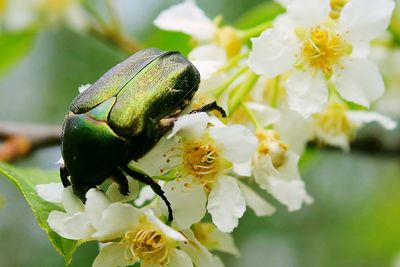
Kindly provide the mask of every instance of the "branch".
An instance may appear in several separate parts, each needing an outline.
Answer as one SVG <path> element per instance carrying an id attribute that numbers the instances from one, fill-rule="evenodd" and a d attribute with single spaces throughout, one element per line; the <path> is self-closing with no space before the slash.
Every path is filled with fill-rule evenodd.
<path id="1" fill-rule="evenodd" d="M 4 139 L 3 143 L 0 144 L 0 160 L 10 162 L 26 156 L 32 151 L 41 147 L 60 144 L 61 136 L 61 126 L 55 126 L 39 124 L 27 123 L 4 122 L 0 122 L 0 138 Z"/>

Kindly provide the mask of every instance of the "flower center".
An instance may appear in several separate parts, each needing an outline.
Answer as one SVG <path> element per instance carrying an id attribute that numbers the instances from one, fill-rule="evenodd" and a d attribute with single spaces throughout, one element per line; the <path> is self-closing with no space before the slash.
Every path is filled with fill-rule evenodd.
<path id="1" fill-rule="evenodd" d="M 287 150 L 288 152 L 288 146 L 280 140 L 279 134 L 275 131 L 271 130 L 261 130 L 256 133 L 256 137 L 259 139 L 258 153 L 262 154 L 269 155 L 275 168 L 277 168 L 283 165 L 285 161 L 286 155 Z"/>
<path id="2" fill-rule="evenodd" d="M 340 14 L 343 8 L 347 3 L 350 0 L 332 0 L 330 1 L 331 11 L 329 15 L 332 19 L 337 20 L 340 16 Z"/>
<path id="3" fill-rule="evenodd" d="M 314 120 L 318 128 L 331 135 L 332 136 L 337 136 L 343 134 L 351 138 L 353 131 L 353 124 L 349 120 L 347 116 L 347 108 L 344 103 L 336 102 L 330 102 L 327 107 L 323 113 L 314 115 Z"/>
<path id="4" fill-rule="evenodd" d="M 183 164 L 188 173 L 200 179 L 203 185 L 206 185 L 210 183 L 214 182 L 215 175 L 219 169 L 217 167 L 218 153 L 215 147 L 211 144 L 207 144 L 197 141 L 193 142 L 185 142 L 183 145 Z"/>
<path id="5" fill-rule="evenodd" d="M 311 29 L 309 33 L 308 39 L 303 43 L 302 50 L 302 54 L 306 64 L 307 63 L 312 67 L 316 69 L 320 70 L 328 77 L 332 76 L 333 65 L 339 63 L 340 59 L 351 51 L 351 45 L 345 42 L 339 34 L 331 32 L 327 29 L 318 26 Z"/>
<path id="6" fill-rule="evenodd" d="M 47 13 L 52 13 L 60 15 L 61 14 L 66 11 L 67 8 L 71 5 L 73 1 L 69 0 L 46 0 L 41 2 L 42 7 L 41 5 L 42 10 Z"/>
<path id="7" fill-rule="evenodd" d="M 210 250 L 215 249 L 218 245 L 218 241 L 215 239 L 211 238 L 211 233 L 215 230 L 215 226 L 211 223 L 198 223 L 193 225 L 192 229 L 195 236 L 198 241 L 208 249 Z"/>
<path id="8" fill-rule="evenodd" d="M 163 266 L 168 264 L 169 260 L 168 255 L 169 250 L 167 244 L 167 237 L 163 234 L 161 230 L 153 226 L 149 226 L 126 232 L 125 235 L 121 241 L 121 245 L 122 244 L 128 245 L 125 252 L 125 257 L 129 260 L 140 259 L 143 263 L 150 264 L 155 264 Z"/>
<path id="9" fill-rule="evenodd" d="M 217 31 L 215 35 L 215 42 L 226 50 L 227 56 L 231 58 L 239 54 L 243 44 L 241 39 L 237 32 L 233 27 L 225 26 L 224 26 Z"/>
<path id="10" fill-rule="evenodd" d="M 7 0 L 0 0 L 0 15 L 4 14 L 6 10 L 7 6 Z"/>

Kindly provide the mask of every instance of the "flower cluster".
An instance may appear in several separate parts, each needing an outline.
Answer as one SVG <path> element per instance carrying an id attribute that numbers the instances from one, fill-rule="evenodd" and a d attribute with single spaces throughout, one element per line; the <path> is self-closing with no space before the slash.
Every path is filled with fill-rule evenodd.
<path id="1" fill-rule="evenodd" d="M 367 110 L 372 102 L 383 95 L 384 83 L 378 68 L 368 57 L 370 42 L 387 29 L 394 7 L 394 0 L 294 0 L 278 1 L 287 9 L 285 13 L 252 29 L 242 30 L 223 24 L 222 17 L 210 20 L 194 1 L 189 0 L 164 10 L 154 21 L 156 26 L 165 30 L 182 32 L 191 36 L 195 45 L 188 57 L 199 70 L 202 78 L 200 89 L 186 110 L 193 110 L 214 100 L 228 112 L 226 119 L 216 112 L 185 113 L 176 119 L 173 129 L 163 137 L 148 154 L 128 166 L 147 174 L 157 180 L 171 205 L 174 217 L 173 223 L 167 222 L 167 206 L 146 185 L 140 189 L 136 182 L 130 181 L 130 196 L 121 196 L 113 183 L 105 193 L 93 188 L 86 194 L 87 202 L 83 205 L 69 187 L 63 190 L 61 200 L 66 212 L 53 211 L 48 218 L 49 226 L 65 238 L 77 240 L 95 240 L 101 243 L 101 250 L 93 266 L 127 266 L 139 261 L 142 266 L 223 266 L 222 260 L 209 252 L 216 250 L 239 255 L 230 233 L 237 227 L 248 206 L 258 216 L 272 215 L 280 202 L 291 212 L 313 202 L 299 173 L 298 162 L 308 141 L 335 146 L 348 151 L 357 131 L 363 124 L 375 121 L 387 129 L 394 129 L 397 123 L 381 114 Z M 46 195 L 48 191 L 39 187 L 37 192 L 45 198 L 55 201 L 57 197 Z M 264 194 L 276 200 L 274 205 L 266 201 Z"/>

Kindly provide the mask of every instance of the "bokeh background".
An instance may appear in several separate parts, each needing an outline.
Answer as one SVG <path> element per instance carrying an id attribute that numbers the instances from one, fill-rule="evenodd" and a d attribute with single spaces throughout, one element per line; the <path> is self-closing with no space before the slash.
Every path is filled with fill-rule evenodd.
<path id="1" fill-rule="evenodd" d="M 238 258 L 221 254 L 227 266 L 234 267 L 244 266 L 261 267 L 298 267 L 329 266 L 353 267 L 400 266 L 400 156 L 396 153 L 358 151 L 347 153 L 331 149 L 310 149 L 302 158 L 301 171 L 309 192 L 315 198 L 315 203 L 291 214 L 282 206 L 270 199 L 279 209 L 273 217 L 257 218 L 249 209 L 241 220 L 240 226 L 233 234 L 242 255 Z M 0 121 L 35 122 L 40 123 L 61 124 L 70 102 L 76 96 L 79 85 L 93 82 L 111 67 L 126 57 L 125 53 L 98 38 L 58 25 L 42 31 L 32 40 L 32 48 L 28 49 L 25 57 L 0 76 Z M 45 233 L 39 228 L 31 211 L 19 191 L 6 179 L 0 176 L 0 267 L 48 267 L 64 266 L 64 261 L 48 241 Z M 115 0 L 126 31 L 147 45 L 156 46 L 165 49 L 177 49 L 187 53 L 188 38 L 180 34 L 161 32 L 152 25 L 152 21 L 160 11 L 179 1 L 147 0 Z M 223 13 L 225 22 L 244 27 L 254 24 L 252 15 L 264 1 L 254 0 L 197 0 L 210 18 Z M 17 161 L 15 165 L 55 169 L 59 166 L 55 163 L 60 157 L 60 151 L 58 146 L 38 150 L 25 159 Z M 98 249 L 94 242 L 79 247 L 70 267 L 91 266 Z M 390 144 L 398 142 L 399 130 L 387 134 L 374 124 L 363 129 L 362 135 L 375 135 Z M 8 51 L 0 51 L 0 63 L 3 57 Z"/>

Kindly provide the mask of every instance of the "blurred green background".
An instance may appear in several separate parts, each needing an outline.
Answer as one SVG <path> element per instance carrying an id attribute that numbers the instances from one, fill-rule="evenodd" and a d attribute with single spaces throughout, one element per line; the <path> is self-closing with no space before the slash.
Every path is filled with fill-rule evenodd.
<path id="1" fill-rule="evenodd" d="M 347 266 L 356 267 L 395 266 L 396 257 L 400 257 L 400 155 L 364 154 L 354 152 L 347 154 L 337 151 L 309 151 L 303 158 L 301 164 L 302 176 L 306 183 L 309 193 L 316 199 L 314 204 L 294 213 L 290 213 L 282 206 L 271 200 L 279 209 L 273 217 L 257 218 L 251 211 L 247 211 L 234 235 L 242 255 L 239 259 L 222 254 L 226 266 L 279 267 Z M 61 124 L 70 102 L 76 96 L 79 85 L 93 82 L 107 70 L 127 56 L 113 47 L 95 38 L 59 26 L 40 33 L 35 40 L 33 48 L 26 57 L 0 78 L 0 120 Z M 38 226 L 31 211 L 22 196 L 8 180 L 0 176 L 0 266 L 9 267 L 64 266 L 63 258 L 52 247 L 45 234 Z M 126 30 L 145 43 L 167 49 L 171 49 L 187 38 L 179 34 L 166 35 L 153 27 L 152 21 L 159 12 L 177 1 L 146 0 L 117 0 Z M 223 13 L 227 23 L 235 23 L 246 10 L 253 9 L 261 0 L 204 0 L 197 1 L 210 17 Z M 21 166 L 34 166 L 49 169 L 56 169 L 60 153 L 58 146 L 35 151 L 29 158 L 16 162 Z M 92 243 L 83 245 L 78 249 L 71 266 L 91 266 L 97 250 L 97 244 Z M 177 47 L 187 52 L 187 46 Z M 241 25 L 247 24 L 241 19 Z"/>

